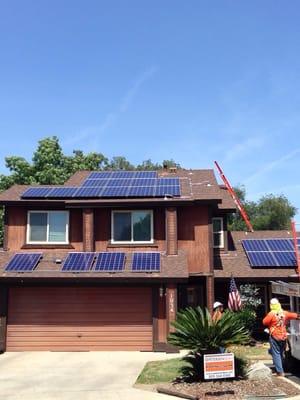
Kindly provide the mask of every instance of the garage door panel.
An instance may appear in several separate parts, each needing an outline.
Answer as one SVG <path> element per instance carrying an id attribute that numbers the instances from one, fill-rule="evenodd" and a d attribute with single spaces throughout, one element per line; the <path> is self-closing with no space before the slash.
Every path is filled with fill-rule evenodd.
<path id="1" fill-rule="evenodd" d="M 151 288 L 101 288 L 15 288 L 10 290 L 9 303 L 9 311 L 7 331 L 7 351 L 33 350 L 72 351 L 105 350 L 152 350 L 152 331 Z"/>

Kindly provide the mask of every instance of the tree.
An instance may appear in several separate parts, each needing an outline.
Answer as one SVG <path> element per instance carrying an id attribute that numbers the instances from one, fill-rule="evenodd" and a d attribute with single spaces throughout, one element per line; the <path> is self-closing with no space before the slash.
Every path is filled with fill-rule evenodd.
<path id="1" fill-rule="evenodd" d="M 112 158 L 107 167 L 107 169 L 118 170 L 134 170 L 135 168 L 125 157 L 121 156 L 116 156 Z"/>
<path id="2" fill-rule="evenodd" d="M 256 310 L 262 303 L 261 299 L 259 295 L 259 288 L 254 285 L 250 284 L 246 284 L 244 285 L 240 285 L 239 289 L 242 303 L 242 309 L 236 313 L 237 318 L 239 318 L 246 328 L 252 333 L 253 329 L 254 329 L 257 322 L 257 317 Z"/>
<path id="3" fill-rule="evenodd" d="M 244 187 L 239 187 L 234 189 L 242 203 L 248 215 L 253 226 L 254 230 L 282 230 L 290 228 L 290 221 L 296 215 L 297 210 L 284 195 L 277 196 L 270 194 L 262 197 L 256 202 L 246 200 L 246 192 Z M 228 217 L 228 224 L 229 230 L 247 230 L 247 227 L 239 212 Z"/>

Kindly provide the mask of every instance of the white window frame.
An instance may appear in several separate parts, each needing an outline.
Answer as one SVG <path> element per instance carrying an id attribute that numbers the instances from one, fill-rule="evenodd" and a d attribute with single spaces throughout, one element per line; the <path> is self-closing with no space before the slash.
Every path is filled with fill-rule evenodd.
<path id="1" fill-rule="evenodd" d="M 131 244 L 131 245 L 140 244 L 153 244 L 154 242 L 154 229 L 153 214 L 153 210 L 145 209 L 133 209 L 129 210 L 113 210 L 111 216 L 111 243 L 114 244 L 118 244 L 122 245 L 122 244 L 126 245 Z M 114 215 L 117 213 L 129 213 L 140 212 L 138 211 L 149 212 L 150 214 L 151 223 L 150 221 L 150 227 L 151 233 L 150 231 L 151 236 L 151 240 L 149 241 L 134 241 L 133 238 L 133 219 L 131 216 L 131 241 L 115 241 L 114 238 Z"/>
<path id="2" fill-rule="evenodd" d="M 43 244 L 52 245 L 60 245 L 69 244 L 69 211 L 65 210 L 29 210 L 27 214 L 27 224 L 26 243 L 29 244 L 38 244 L 45 245 Z M 66 241 L 49 241 L 49 215 L 52 213 L 63 213 L 67 215 L 66 222 Z M 35 213 L 43 213 L 47 214 L 47 237 L 46 241 L 30 241 L 30 214 L 34 214 Z"/>
<path id="3" fill-rule="evenodd" d="M 224 248 L 224 222 L 222 217 L 213 217 L 212 220 L 213 239 L 213 247 L 216 248 Z M 213 222 L 216 220 L 219 220 L 221 223 L 221 230 L 217 231 L 214 231 L 214 226 Z M 215 245 L 214 238 L 214 234 L 221 234 L 220 239 L 220 245 Z"/>

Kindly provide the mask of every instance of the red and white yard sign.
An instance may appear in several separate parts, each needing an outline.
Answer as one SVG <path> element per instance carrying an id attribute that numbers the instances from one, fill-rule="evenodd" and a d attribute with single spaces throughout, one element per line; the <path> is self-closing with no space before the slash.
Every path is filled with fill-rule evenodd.
<path id="1" fill-rule="evenodd" d="M 234 365 L 234 353 L 222 353 L 220 354 L 214 354 L 204 355 L 204 379 L 218 379 L 231 378 L 235 376 Z"/>

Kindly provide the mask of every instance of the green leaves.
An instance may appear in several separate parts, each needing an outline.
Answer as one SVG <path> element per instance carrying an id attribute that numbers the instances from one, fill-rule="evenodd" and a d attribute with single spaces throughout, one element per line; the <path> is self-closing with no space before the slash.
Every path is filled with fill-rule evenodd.
<path id="1" fill-rule="evenodd" d="M 182 359 L 187 363 L 181 370 L 184 380 L 198 380 L 203 378 L 203 354 L 209 354 L 219 353 L 221 348 L 225 348 L 231 345 L 246 344 L 249 340 L 249 332 L 235 313 L 229 311 L 225 311 L 221 319 L 216 322 L 213 321 L 208 310 L 199 308 L 189 308 L 177 313 L 177 318 L 173 325 L 177 330 L 170 334 L 168 338 L 169 343 L 180 348 L 190 350 L 188 354 Z"/>
<path id="2" fill-rule="evenodd" d="M 246 196 L 245 187 L 235 188 L 236 193 L 242 202 L 245 209 L 255 230 L 279 230 L 290 229 L 290 221 L 296 215 L 297 210 L 284 195 L 276 196 L 270 194 L 262 197 L 256 202 L 246 200 Z M 239 230 L 246 230 L 247 228 L 239 212 L 228 217 L 228 226 L 230 231 Z"/>
<path id="3" fill-rule="evenodd" d="M 216 322 L 213 321 L 209 312 L 207 309 L 202 310 L 200 307 L 195 308 L 188 308 L 183 311 L 178 312 L 176 321 L 172 324 L 177 330 L 169 335 L 168 342 L 171 344 L 184 349 L 188 349 L 201 354 L 219 352 L 220 347 L 226 347 L 231 344 L 242 344 L 249 341 L 249 332 L 242 324 L 240 320 L 236 318 L 235 314 L 229 311 L 224 312 L 222 318 Z"/>

